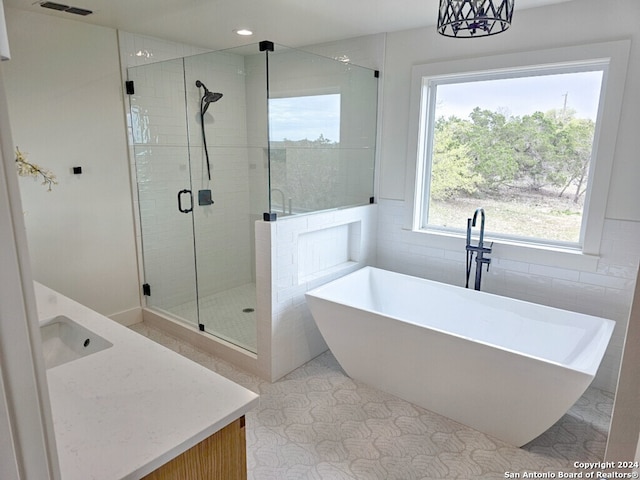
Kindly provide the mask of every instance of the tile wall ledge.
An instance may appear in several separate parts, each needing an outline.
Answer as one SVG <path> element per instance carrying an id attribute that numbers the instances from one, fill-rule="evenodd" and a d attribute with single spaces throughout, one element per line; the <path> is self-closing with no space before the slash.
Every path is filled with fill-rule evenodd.
<path id="1" fill-rule="evenodd" d="M 485 242 L 493 242 L 493 249 L 492 256 L 501 259 L 575 270 L 596 273 L 600 256 L 596 255 L 585 254 L 576 248 L 567 248 L 543 245 L 521 243 L 500 239 L 493 239 L 485 237 Z M 402 228 L 403 234 L 414 236 L 419 236 L 426 240 L 429 247 L 453 250 L 465 251 L 466 237 L 461 233 L 433 231 L 421 231 Z"/>

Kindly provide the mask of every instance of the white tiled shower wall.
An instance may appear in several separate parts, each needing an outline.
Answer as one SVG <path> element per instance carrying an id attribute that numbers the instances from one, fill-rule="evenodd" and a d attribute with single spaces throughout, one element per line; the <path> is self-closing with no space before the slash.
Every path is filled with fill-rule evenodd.
<path id="1" fill-rule="evenodd" d="M 615 392 L 621 355 L 639 260 L 637 249 L 640 236 L 640 223 L 607 219 L 605 223 L 602 242 L 602 249 L 595 272 L 555 267 L 520 261 L 504 260 L 493 254 L 489 272 L 483 271 L 482 290 L 492 293 L 616 320 L 616 328 L 594 383 L 596 387 Z M 405 206 L 403 201 L 389 200 L 379 200 L 379 213 L 377 261 L 379 267 L 464 287 L 465 275 L 465 253 L 463 249 L 434 248 L 428 244 L 428 236 L 403 229 Z"/>
<path id="2" fill-rule="evenodd" d="M 274 381 L 328 349 L 318 330 L 307 306 L 304 294 L 309 290 L 367 265 L 375 264 L 377 216 L 378 205 L 368 205 L 359 207 L 317 213 L 312 215 L 292 216 L 272 222 L 258 222 L 256 226 L 257 259 L 258 341 L 258 350 L 271 360 L 264 375 Z M 318 248 L 318 242 L 322 242 L 325 248 Z"/>
<path id="3" fill-rule="evenodd" d="M 177 43 L 143 35 L 130 33 L 118 30 L 118 38 L 122 67 L 125 69 L 132 66 L 136 66 L 195 55 L 208 52 L 209 50 L 198 47 Z"/>

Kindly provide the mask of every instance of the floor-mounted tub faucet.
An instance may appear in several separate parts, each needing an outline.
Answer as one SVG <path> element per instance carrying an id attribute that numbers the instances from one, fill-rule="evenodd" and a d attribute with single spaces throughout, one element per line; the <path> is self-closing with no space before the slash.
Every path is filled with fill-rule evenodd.
<path id="1" fill-rule="evenodd" d="M 475 290 L 480 290 L 482 270 L 482 265 L 487 264 L 487 272 L 492 259 L 484 257 L 485 254 L 490 254 L 493 248 L 484 246 L 485 213 L 483 208 L 478 208 L 474 213 L 473 218 L 468 218 L 467 223 L 466 246 L 467 259 L 466 272 L 466 283 L 465 287 L 468 288 L 474 251 L 476 255 Z M 478 215 L 479 213 L 481 218 L 480 227 L 479 240 L 476 246 L 471 245 L 471 231 L 476 225 Z"/>

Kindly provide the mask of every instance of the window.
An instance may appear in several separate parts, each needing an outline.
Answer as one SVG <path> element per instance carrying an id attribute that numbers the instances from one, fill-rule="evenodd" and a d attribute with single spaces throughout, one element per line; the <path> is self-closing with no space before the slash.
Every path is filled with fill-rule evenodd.
<path id="1" fill-rule="evenodd" d="M 271 141 L 294 142 L 304 142 L 339 143 L 340 139 L 341 97 L 340 93 L 305 96 L 273 98 L 269 98 L 269 117 L 270 137 Z"/>
<path id="2" fill-rule="evenodd" d="M 455 229 L 465 225 L 465 216 L 481 205 L 491 219 L 490 230 L 496 236 L 526 238 L 541 242 L 580 245 L 583 219 L 604 65 L 594 64 L 519 69 L 514 71 L 425 78 L 423 94 L 429 107 L 425 109 L 425 132 L 428 148 L 425 152 L 426 171 L 422 226 Z"/>
<path id="3" fill-rule="evenodd" d="M 408 192 L 413 197 L 412 229 L 434 234 L 464 232 L 467 220 L 479 206 L 487 213 L 487 236 L 524 245 L 548 245 L 580 249 L 585 253 L 598 253 L 604 214 L 628 51 L 628 41 L 593 45 L 414 66 L 412 93 L 414 131 L 418 136 L 408 147 L 416 153 L 415 179 Z"/>

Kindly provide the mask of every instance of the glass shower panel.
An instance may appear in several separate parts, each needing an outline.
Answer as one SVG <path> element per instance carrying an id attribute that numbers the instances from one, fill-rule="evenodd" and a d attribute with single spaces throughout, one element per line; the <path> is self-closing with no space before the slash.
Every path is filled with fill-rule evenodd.
<path id="1" fill-rule="evenodd" d="M 128 121 L 130 140 L 134 155 L 144 264 L 144 277 L 150 291 L 146 304 L 182 318 L 191 324 L 198 324 L 196 304 L 197 293 L 192 215 L 184 212 L 191 208 L 190 189 L 190 166 L 187 140 L 183 60 L 178 59 L 127 69 L 128 80 L 133 81 L 135 94 L 131 95 Z"/>
<path id="2" fill-rule="evenodd" d="M 298 50 L 277 46 L 275 51 L 269 54 L 269 136 L 271 179 L 271 211 L 281 216 L 367 204 L 373 195 L 377 104 L 377 76 L 375 71 Z"/>
<path id="3" fill-rule="evenodd" d="M 266 156 L 266 90 L 265 57 L 254 44 L 251 48 L 243 48 L 214 52 L 185 58 L 186 102 L 191 164 L 191 178 L 195 203 L 193 211 L 198 289 L 199 322 L 205 331 L 250 351 L 256 352 L 256 314 L 254 224 L 268 208 Z"/>
<path id="4" fill-rule="evenodd" d="M 276 46 L 275 51 L 259 51 L 264 43 L 128 68 L 128 79 L 134 82 L 135 93 L 129 96 L 130 143 L 135 160 L 145 281 L 151 287 L 147 305 L 179 317 L 203 331 L 256 353 L 255 224 L 267 211 L 287 215 L 369 203 L 373 188 L 377 100 L 377 79 L 374 71 L 297 50 Z"/>

